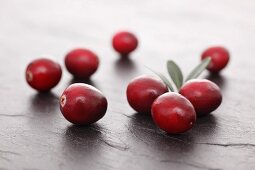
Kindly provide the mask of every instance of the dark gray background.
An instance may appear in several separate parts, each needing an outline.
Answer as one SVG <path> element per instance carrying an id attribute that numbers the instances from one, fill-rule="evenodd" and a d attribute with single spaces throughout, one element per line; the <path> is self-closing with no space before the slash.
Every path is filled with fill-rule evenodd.
<path id="1" fill-rule="evenodd" d="M 210 169 L 255 169 L 255 131 L 254 78 L 255 70 L 254 66 L 255 22 L 255 1 L 249 0 L 164 0 L 160 1 L 146 0 L 129 0 L 125 1 L 115 0 L 75 0 L 45 0 L 41 1 L 29 0 L 0 0 L 0 96 L 0 170 L 34 169 L 39 170 L 60 169 L 145 169 L 149 170 L 158 169 Z M 137 114 L 130 108 L 126 100 L 125 92 L 127 84 L 133 77 L 143 74 L 153 74 L 143 66 L 148 66 L 158 71 L 166 73 L 165 63 L 167 59 L 174 59 L 183 69 L 186 74 L 198 63 L 201 52 L 207 47 L 216 44 L 225 45 L 231 51 L 231 61 L 228 67 L 220 76 L 212 77 L 206 72 L 200 77 L 208 77 L 217 83 L 222 89 L 224 99 L 221 107 L 210 116 L 199 119 L 193 129 L 187 133 L 180 135 L 167 135 L 156 128 L 149 116 Z M 63 77 L 60 83 L 50 94 L 41 95 L 27 86 L 24 77 L 24 71 L 27 64 L 33 59 L 43 56 L 47 56 L 58 61 L 63 65 L 63 56 L 74 47 L 86 47 L 95 51 L 101 59 L 100 68 L 92 78 L 91 83 L 102 91 L 108 99 L 109 107 L 106 116 L 97 123 L 90 127 L 74 127 L 62 117 L 58 107 L 58 97 L 67 86 L 73 82 L 72 78 L 63 67 Z M 136 33 L 140 41 L 139 49 L 132 55 L 130 61 L 118 60 L 118 55 L 111 49 L 111 38 L 114 32 L 122 29 L 127 29 Z"/>

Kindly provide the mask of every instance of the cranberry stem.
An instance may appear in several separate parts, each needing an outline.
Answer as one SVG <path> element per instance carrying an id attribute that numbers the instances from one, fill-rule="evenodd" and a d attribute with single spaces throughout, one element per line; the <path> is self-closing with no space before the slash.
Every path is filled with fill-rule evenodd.
<path id="1" fill-rule="evenodd" d="M 174 83 L 177 90 L 178 90 L 182 87 L 183 83 L 183 76 L 182 72 L 180 68 L 173 60 L 169 60 L 168 62 L 167 60 L 167 69 L 170 77 Z"/>
<path id="2" fill-rule="evenodd" d="M 205 70 L 210 63 L 211 62 L 211 58 L 209 57 L 207 57 L 192 70 L 184 81 L 183 80 L 183 75 L 181 70 L 179 66 L 172 60 L 168 60 L 167 63 L 167 68 L 170 79 L 170 80 L 167 78 L 162 74 L 153 70 L 150 68 L 146 66 L 145 67 L 157 75 L 166 85 L 171 92 L 179 92 L 179 90 L 183 85 L 183 83 L 189 81 L 187 80 L 195 79 Z M 174 84 L 174 87 L 170 81 L 171 79 Z"/>
<path id="3" fill-rule="evenodd" d="M 164 82 L 167 87 L 168 87 L 169 91 L 174 92 L 175 91 L 170 81 L 162 74 L 153 70 L 150 68 L 146 66 L 144 66 L 155 74 Z"/>
<path id="4" fill-rule="evenodd" d="M 206 57 L 206 58 L 202 60 L 202 62 L 193 69 L 190 73 L 185 80 L 186 83 L 188 80 L 189 80 L 197 78 L 207 67 L 210 63 L 211 62 L 211 58 L 210 57 Z"/>

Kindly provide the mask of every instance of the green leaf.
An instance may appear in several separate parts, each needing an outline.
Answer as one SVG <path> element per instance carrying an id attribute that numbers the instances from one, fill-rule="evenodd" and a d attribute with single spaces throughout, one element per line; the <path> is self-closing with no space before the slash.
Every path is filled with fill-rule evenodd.
<path id="1" fill-rule="evenodd" d="M 211 62 L 211 58 L 209 57 L 208 57 L 203 60 L 202 61 L 199 65 L 195 67 L 187 77 L 185 81 L 185 82 L 189 80 L 197 78 L 206 68 L 210 63 Z"/>
<path id="2" fill-rule="evenodd" d="M 147 68 L 154 73 L 159 77 L 160 77 L 160 78 L 166 85 L 170 90 L 170 91 L 174 92 L 174 89 L 171 83 L 170 82 L 164 75 L 153 70 L 148 67 Z"/>
<path id="3" fill-rule="evenodd" d="M 170 60 L 168 61 L 167 62 L 167 66 L 168 72 L 173 81 L 177 88 L 179 90 L 183 83 L 183 75 L 180 68 L 179 67 L 174 61 Z"/>

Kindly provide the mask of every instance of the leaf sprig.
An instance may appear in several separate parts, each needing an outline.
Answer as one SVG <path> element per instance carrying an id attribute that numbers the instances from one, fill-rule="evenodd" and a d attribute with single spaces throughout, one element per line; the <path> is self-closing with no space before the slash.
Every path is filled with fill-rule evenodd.
<path id="1" fill-rule="evenodd" d="M 196 66 L 188 75 L 185 80 L 182 72 L 179 66 L 172 60 L 168 60 L 167 63 L 167 67 L 168 73 L 177 90 L 179 91 L 179 90 L 185 82 L 186 82 L 192 79 L 196 79 L 206 68 L 210 63 L 212 58 L 208 57 L 201 61 L 201 63 Z M 150 69 L 149 67 L 150 70 L 160 77 L 160 78 L 166 85 L 169 89 L 170 91 L 174 92 L 174 87 L 170 81 L 162 74 Z"/>

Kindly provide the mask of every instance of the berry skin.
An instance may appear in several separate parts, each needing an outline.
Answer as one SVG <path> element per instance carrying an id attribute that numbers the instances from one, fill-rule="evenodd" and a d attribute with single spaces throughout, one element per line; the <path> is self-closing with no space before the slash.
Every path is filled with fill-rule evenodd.
<path id="1" fill-rule="evenodd" d="M 48 91 L 54 87 L 58 84 L 61 78 L 62 74 L 61 66 L 57 63 L 49 59 L 43 58 L 39 59 L 37 59 L 33 61 L 27 66 L 26 71 L 26 80 L 29 85 L 33 88 L 41 92 L 45 92 Z"/>
<path id="2" fill-rule="evenodd" d="M 180 89 L 179 93 L 188 99 L 193 105 L 196 111 L 197 115 L 198 116 L 202 116 L 210 113 L 219 107 L 222 101 L 222 96 L 220 88 L 214 83 L 208 80 L 201 80 L 195 79 L 189 81 Z"/>
<path id="3" fill-rule="evenodd" d="M 201 58 L 202 60 L 206 58 L 206 57 L 210 57 L 211 59 L 211 61 L 207 68 L 210 72 L 214 73 L 218 73 L 219 72 L 224 68 L 225 68 L 229 61 L 230 55 L 227 49 L 223 47 L 217 46 L 206 49 L 204 52 L 203 51 Z"/>
<path id="4" fill-rule="evenodd" d="M 124 32 L 119 32 L 113 36 L 112 43 L 114 49 L 123 56 L 126 56 L 137 48 L 138 44 L 138 41 L 135 35 L 129 32 L 123 31 Z"/>
<path id="5" fill-rule="evenodd" d="M 87 49 L 74 49 L 66 55 L 65 60 L 65 64 L 67 69 L 74 77 L 79 78 L 85 79 L 89 79 L 91 75 L 95 73 L 98 68 L 99 64 L 99 59 L 96 54 L 91 51 Z"/>
<path id="6" fill-rule="evenodd" d="M 60 98 L 60 109 L 64 117 L 70 122 L 74 124 L 81 125 L 88 125 L 93 123 L 97 121 L 102 118 L 105 114 L 107 109 L 107 100 L 104 96 L 99 90 L 92 86 L 87 84 L 81 83 L 76 83 L 71 85 L 63 92 L 63 93 Z"/>
<path id="7" fill-rule="evenodd" d="M 185 132 L 192 128 L 196 120 L 196 113 L 192 104 L 184 97 L 177 93 L 172 92 L 168 92 L 160 96 L 153 102 L 151 111 L 152 113 L 152 117 L 154 121 L 159 127 L 161 129 L 167 132 L 167 133 L 176 134 Z"/>
<path id="8" fill-rule="evenodd" d="M 151 109 L 151 106 L 153 102 L 156 98 L 164 93 L 168 92 L 168 89 L 166 85 L 160 80 L 150 76 L 143 75 L 138 77 L 134 79 L 129 83 L 126 91 L 127 99 L 128 101 L 130 106 L 135 110 L 140 113 L 150 113 Z"/>

